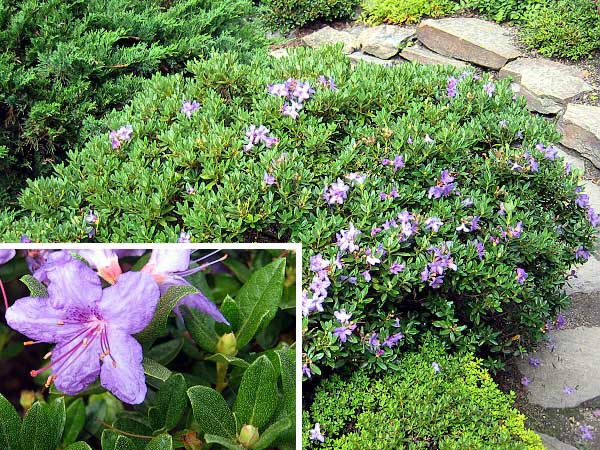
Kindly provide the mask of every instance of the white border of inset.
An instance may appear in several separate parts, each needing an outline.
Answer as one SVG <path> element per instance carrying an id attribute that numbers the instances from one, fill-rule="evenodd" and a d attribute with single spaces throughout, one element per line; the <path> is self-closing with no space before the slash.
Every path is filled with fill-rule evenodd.
<path id="1" fill-rule="evenodd" d="M 269 250 L 273 249 L 286 250 L 293 250 L 296 254 L 296 449 L 301 450 L 302 446 L 302 322 L 301 302 L 302 282 L 302 245 L 291 243 L 146 243 L 37 243 L 0 243 L 0 249 L 7 249 L 22 250 L 33 249 L 56 250 L 99 249 L 139 249 L 150 250 L 160 248 L 170 248 L 204 250 Z"/>

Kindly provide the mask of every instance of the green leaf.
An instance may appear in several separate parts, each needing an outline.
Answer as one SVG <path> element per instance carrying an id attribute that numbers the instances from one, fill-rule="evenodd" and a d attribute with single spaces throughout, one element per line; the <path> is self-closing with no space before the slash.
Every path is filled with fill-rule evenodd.
<path id="1" fill-rule="evenodd" d="M 246 450 L 235 441 L 231 439 L 225 438 L 217 435 L 207 434 L 203 437 L 208 444 L 215 443 L 232 450 Z"/>
<path id="2" fill-rule="evenodd" d="M 261 434 L 259 439 L 253 447 L 253 449 L 258 450 L 262 450 L 268 448 L 274 441 L 291 428 L 292 428 L 293 424 L 291 419 L 287 417 L 277 421 L 270 426 Z"/>
<path id="3" fill-rule="evenodd" d="M 247 424 L 253 425 L 260 430 L 269 420 L 272 416 L 277 406 L 278 400 L 278 395 L 275 371 L 272 364 L 268 358 L 263 355 L 254 361 L 248 368 L 243 375 L 234 407 L 235 414 L 239 428 Z"/>
<path id="4" fill-rule="evenodd" d="M 184 318 L 185 325 L 191 336 L 200 347 L 212 353 L 216 352 L 216 347 L 219 337 L 215 330 L 215 321 L 209 316 L 195 309 L 182 306 L 181 311 Z"/>
<path id="5" fill-rule="evenodd" d="M 184 413 L 187 405 L 186 384 L 184 377 L 180 374 L 174 374 L 164 383 L 158 391 L 155 398 L 154 405 L 149 412 L 149 417 L 153 430 L 170 430 L 175 427 L 180 420 Z"/>
<path id="6" fill-rule="evenodd" d="M 20 450 L 19 433 L 21 425 L 21 419 L 13 406 L 5 397 L 0 394 L 0 448 L 8 450 Z"/>
<path id="7" fill-rule="evenodd" d="M 158 388 L 171 377 L 172 373 L 169 369 L 153 360 L 148 358 L 144 357 L 142 363 L 146 377 L 146 381 L 152 386 Z"/>
<path id="8" fill-rule="evenodd" d="M 194 386 L 187 391 L 192 407 L 194 418 L 198 425 L 205 434 L 212 434 L 223 437 L 232 439 L 236 439 L 236 425 L 234 416 L 222 395 L 212 388 L 201 386 Z"/>
<path id="9" fill-rule="evenodd" d="M 92 448 L 86 443 L 82 441 L 79 441 L 68 446 L 65 450 L 92 450 Z"/>
<path id="10" fill-rule="evenodd" d="M 22 449 L 33 450 L 54 450 L 59 446 L 65 423 L 66 417 L 64 398 L 61 397 L 48 404 L 37 402 L 29 409 L 23 421 L 20 432 L 20 441 Z"/>
<path id="11" fill-rule="evenodd" d="M 197 293 L 199 291 L 191 285 L 178 285 L 170 287 L 164 295 L 162 295 L 157 306 L 152 320 L 145 329 L 135 336 L 142 345 L 149 345 L 158 337 L 164 334 L 166 327 L 168 318 L 174 308 L 181 299 L 188 295 Z"/>
<path id="12" fill-rule="evenodd" d="M 173 450 L 173 440 L 171 436 L 167 434 L 163 434 L 153 438 L 149 443 L 146 448 L 146 450 Z"/>
<path id="13" fill-rule="evenodd" d="M 232 297 L 227 295 L 221 304 L 220 309 L 222 313 L 227 319 L 230 324 L 229 328 L 227 325 L 219 323 L 217 325 L 217 331 L 221 334 L 225 334 L 229 329 L 234 332 L 236 332 L 239 330 L 240 322 L 240 312 L 239 308 Z M 218 328 L 222 326 L 222 329 Z"/>
<path id="14" fill-rule="evenodd" d="M 111 394 L 107 392 L 93 395 L 89 396 L 88 404 L 86 407 L 86 420 L 85 431 L 90 433 L 96 437 L 100 438 L 103 426 L 98 420 L 108 423 L 113 423 L 116 419 L 118 413 L 122 411 L 123 407 L 122 403 Z"/>
<path id="15" fill-rule="evenodd" d="M 136 450 L 136 447 L 132 440 L 125 436 L 118 434 L 112 430 L 105 430 L 102 435 L 102 450 Z"/>
<path id="16" fill-rule="evenodd" d="M 250 364 L 246 361 L 242 359 L 232 356 L 226 355 L 221 353 L 217 353 L 206 358 L 206 360 L 222 363 L 246 369 Z"/>
<path id="17" fill-rule="evenodd" d="M 246 283 L 250 279 L 252 271 L 243 262 L 236 258 L 228 258 L 222 263 L 231 270 L 241 283 Z"/>
<path id="18" fill-rule="evenodd" d="M 22 283 L 26 285 L 29 290 L 32 297 L 48 297 L 48 292 L 46 287 L 39 281 L 31 275 L 26 275 L 20 278 L 20 280 Z"/>
<path id="19" fill-rule="evenodd" d="M 70 404 L 66 411 L 65 429 L 62 442 L 64 446 L 74 443 L 77 439 L 85 424 L 86 417 L 83 399 L 79 398 Z"/>
<path id="20" fill-rule="evenodd" d="M 159 363 L 165 365 L 170 363 L 173 359 L 177 357 L 183 346 L 184 342 L 183 338 L 176 338 L 155 346 L 150 349 L 146 354 L 149 358 L 154 360 Z"/>
<path id="21" fill-rule="evenodd" d="M 241 348 L 250 342 L 256 333 L 263 328 L 274 318 L 282 296 L 286 259 L 280 258 L 253 273 L 249 280 L 239 291 L 236 297 L 236 303 L 239 308 L 241 321 L 239 330 L 236 336 L 238 344 L 238 348 Z"/>
<path id="22" fill-rule="evenodd" d="M 291 417 L 295 417 L 296 407 L 296 380 L 295 357 L 295 348 L 291 348 L 287 350 L 276 350 L 275 352 L 279 360 L 280 366 L 283 393 L 284 411 Z"/>

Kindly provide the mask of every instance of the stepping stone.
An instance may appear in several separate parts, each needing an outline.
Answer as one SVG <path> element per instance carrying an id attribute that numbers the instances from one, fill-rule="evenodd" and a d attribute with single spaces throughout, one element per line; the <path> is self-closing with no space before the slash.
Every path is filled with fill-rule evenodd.
<path id="1" fill-rule="evenodd" d="M 428 48 L 440 54 L 470 62 L 493 69 L 500 69 L 509 61 L 521 56 L 520 51 L 513 45 L 511 36 L 501 26 L 494 23 L 475 18 L 450 18 L 438 20 L 428 19 L 421 22 L 417 29 L 417 37 Z"/>
<path id="2" fill-rule="evenodd" d="M 560 142 L 565 146 L 574 150 L 590 160 L 596 167 L 600 168 L 600 107 L 568 103 L 565 113 L 558 122 L 558 129 L 563 136 Z"/>
<path id="3" fill-rule="evenodd" d="M 270 55 L 277 59 L 278 59 L 289 56 L 288 55 L 288 50 L 285 48 L 281 48 L 279 49 L 275 49 L 270 51 Z"/>
<path id="4" fill-rule="evenodd" d="M 544 114 L 557 114 L 570 101 L 583 93 L 591 91 L 592 87 L 585 81 L 581 72 L 574 68 L 551 60 L 540 58 L 520 58 L 509 63 L 500 70 L 499 75 L 502 78 L 510 76 L 516 84 L 512 85 L 513 90 L 526 98 L 528 109 Z"/>
<path id="5" fill-rule="evenodd" d="M 312 48 L 316 48 L 321 46 L 340 43 L 344 43 L 343 52 L 350 55 L 358 46 L 356 41 L 349 32 L 340 31 L 328 26 L 327 26 L 319 30 L 305 36 L 302 39 L 303 44 Z"/>
<path id="6" fill-rule="evenodd" d="M 541 363 L 540 367 L 535 368 L 530 365 L 527 357 L 517 359 L 517 365 L 521 373 L 532 381 L 527 388 L 529 402 L 547 408 L 566 408 L 575 407 L 586 401 L 600 396 L 600 353 L 597 349 L 600 345 L 600 327 L 578 327 L 573 329 L 557 330 L 550 336 L 555 344 L 553 352 L 547 346 L 542 344 L 539 350 L 530 355 L 540 359 Z M 574 393 L 568 395 L 562 390 L 567 386 L 575 389 Z"/>
<path id="7" fill-rule="evenodd" d="M 460 68 L 465 68 L 469 67 L 469 64 L 463 61 L 441 55 L 434 52 L 421 45 L 413 45 L 403 49 L 400 55 L 407 60 L 427 65 L 448 65 Z"/>
<path id="8" fill-rule="evenodd" d="M 369 63 L 381 65 L 386 66 L 393 66 L 395 61 L 382 59 L 369 55 L 362 52 L 355 52 L 347 56 L 353 61 L 351 62 L 358 63 L 359 61 L 363 61 Z"/>
<path id="9" fill-rule="evenodd" d="M 363 52 L 382 59 L 389 59 L 395 56 L 399 53 L 401 45 L 411 39 L 415 36 L 415 30 L 403 27 L 391 25 L 380 25 L 368 28 L 361 33 L 358 40 L 362 47 Z"/>
<path id="10" fill-rule="evenodd" d="M 555 438 L 550 436 L 543 433 L 537 433 L 541 438 L 546 450 L 576 450 L 578 449 L 568 444 L 562 442 Z"/>
<path id="11" fill-rule="evenodd" d="M 580 294 L 598 294 L 600 297 L 600 262 L 594 256 L 590 256 L 589 260 L 581 266 L 575 268 L 577 274 L 577 278 L 573 278 L 568 281 L 569 285 L 565 285 L 565 292 L 567 295 Z"/>

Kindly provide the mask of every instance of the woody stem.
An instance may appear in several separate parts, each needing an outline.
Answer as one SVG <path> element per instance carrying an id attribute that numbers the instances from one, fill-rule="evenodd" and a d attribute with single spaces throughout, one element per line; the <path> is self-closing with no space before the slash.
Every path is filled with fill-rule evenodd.
<path id="1" fill-rule="evenodd" d="M 228 368 L 228 363 L 220 363 L 216 362 L 216 390 L 221 393 L 228 385 L 228 381 L 226 380 L 226 376 Z"/>

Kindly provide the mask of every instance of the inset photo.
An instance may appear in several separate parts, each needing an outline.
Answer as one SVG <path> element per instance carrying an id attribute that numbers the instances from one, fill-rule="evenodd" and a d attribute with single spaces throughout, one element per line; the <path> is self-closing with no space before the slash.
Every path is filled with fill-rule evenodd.
<path id="1" fill-rule="evenodd" d="M 296 388 L 300 374 L 296 349 L 298 332 L 296 308 L 301 262 L 300 245 L 289 244 L 232 246 L 222 249 L 209 245 L 118 246 L 28 246 L 0 249 L 0 288 L 4 311 L 0 324 L 0 444 L 2 450 L 72 450 L 269 449 L 292 450 L 296 448 Z"/>

